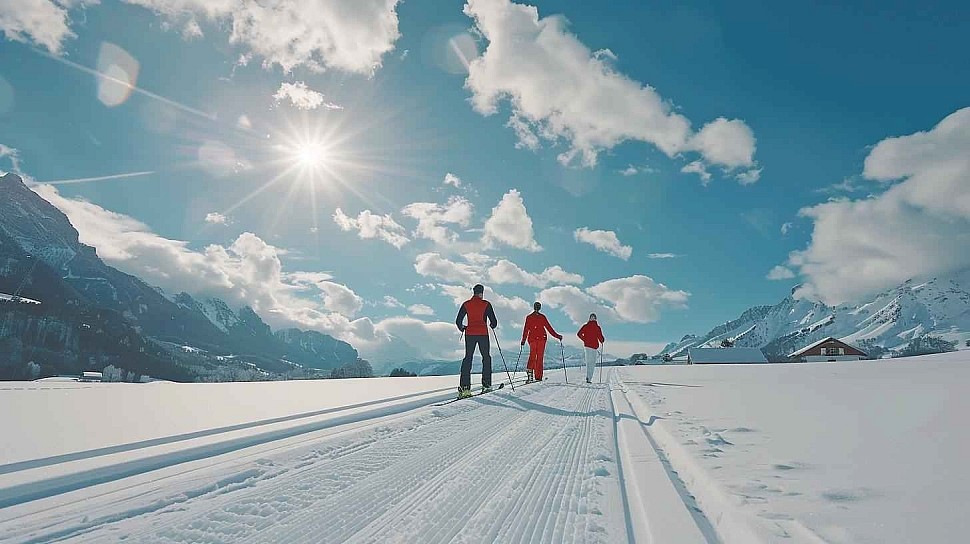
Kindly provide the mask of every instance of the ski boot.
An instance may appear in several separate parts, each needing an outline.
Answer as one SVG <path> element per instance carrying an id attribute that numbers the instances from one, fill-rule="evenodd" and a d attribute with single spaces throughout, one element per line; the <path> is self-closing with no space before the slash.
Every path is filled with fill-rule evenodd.
<path id="1" fill-rule="evenodd" d="M 471 397 L 472 395 L 470 388 L 459 388 L 458 399 L 463 399 Z"/>
<path id="2" fill-rule="evenodd" d="M 484 387 L 484 385 L 481 391 L 482 394 L 492 392 L 493 390 L 493 388 L 489 386 L 490 387 Z"/>

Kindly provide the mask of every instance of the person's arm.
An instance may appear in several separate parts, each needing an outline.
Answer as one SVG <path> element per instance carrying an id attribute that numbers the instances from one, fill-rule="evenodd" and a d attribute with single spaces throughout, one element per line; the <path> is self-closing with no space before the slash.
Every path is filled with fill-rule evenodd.
<path id="1" fill-rule="evenodd" d="M 600 328 L 599 331 L 599 339 L 600 343 L 605 343 L 605 338 L 602 332 L 602 328 Z"/>
<path id="2" fill-rule="evenodd" d="M 492 330 L 496 328 L 498 323 L 491 303 L 488 303 L 486 311 L 486 316 L 490 322 Z"/>
<path id="3" fill-rule="evenodd" d="M 460 307 L 456 320 L 456 325 L 460 331 L 464 332 L 465 328 L 463 322 L 466 316 L 467 312 L 464 303 Z"/>
<path id="4" fill-rule="evenodd" d="M 586 327 L 585 325 L 581 327 L 577 333 L 577 337 L 585 342 L 585 337 Z"/>
<path id="5" fill-rule="evenodd" d="M 562 341 L 562 336 L 555 331 L 552 327 L 547 318 L 543 317 L 545 329 L 554 337 Z"/>
<path id="6" fill-rule="evenodd" d="M 523 327 L 522 337 L 520 345 L 524 346 L 526 342 L 527 334 L 529 326 L 529 318 L 527 317 L 525 321 L 525 323 Z"/>

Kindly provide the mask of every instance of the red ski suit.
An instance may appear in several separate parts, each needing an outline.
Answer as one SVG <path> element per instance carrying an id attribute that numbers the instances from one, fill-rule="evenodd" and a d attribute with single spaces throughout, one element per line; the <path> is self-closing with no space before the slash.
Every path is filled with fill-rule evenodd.
<path id="1" fill-rule="evenodd" d="M 597 322 L 591 320 L 581 327 L 577 334 L 577 335 L 583 342 L 585 347 L 593 349 L 598 349 L 601 342 L 605 342 L 602 331 Z"/>
<path id="2" fill-rule="evenodd" d="M 523 330 L 522 341 L 523 346 L 527 339 L 530 346 L 530 353 L 526 369 L 533 371 L 536 380 L 540 382 L 543 378 L 543 371 L 544 351 L 547 338 L 546 330 L 554 337 L 560 340 L 563 338 L 553 329 L 544 315 L 538 312 L 535 312 L 527 316 Z"/>

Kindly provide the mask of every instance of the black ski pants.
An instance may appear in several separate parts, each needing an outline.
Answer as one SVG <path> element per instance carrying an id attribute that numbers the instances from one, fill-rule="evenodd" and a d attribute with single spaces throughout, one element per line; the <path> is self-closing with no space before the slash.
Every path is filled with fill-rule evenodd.
<path id="1" fill-rule="evenodd" d="M 482 372 L 481 381 L 483 387 L 491 387 L 492 374 L 489 337 L 488 335 L 480 336 L 474 336 L 466 335 L 465 340 L 465 356 L 462 362 L 461 368 L 460 383 L 461 388 L 470 388 L 471 384 L 471 369 L 474 352 L 477 345 L 482 357 Z"/>

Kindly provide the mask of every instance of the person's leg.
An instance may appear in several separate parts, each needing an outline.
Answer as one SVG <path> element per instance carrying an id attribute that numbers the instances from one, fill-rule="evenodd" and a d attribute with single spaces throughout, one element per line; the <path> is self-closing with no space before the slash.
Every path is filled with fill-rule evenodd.
<path id="1" fill-rule="evenodd" d="M 541 357 L 539 350 L 538 345 L 536 340 L 531 340 L 529 343 L 530 348 L 529 361 L 530 378 L 534 380 L 537 379 L 537 361 L 539 361 Z"/>
<path id="2" fill-rule="evenodd" d="M 482 355 L 482 386 L 486 388 L 490 388 L 492 383 L 492 370 L 490 350 L 489 338 L 486 334 L 486 336 L 477 337 L 477 339 L 479 350 Z"/>
<path id="3" fill-rule="evenodd" d="M 597 350 L 587 347 L 583 349 L 585 349 L 586 368 L 586 378 L 587 382 L 591 382 L 593 377 L 596 364 L 597 356 Z"/>
<path id="4" fill-rule="evenodd" d="M 544 351 L 546 343 L 546 339 L 541 339 L 536 342 L 535 348 L 536 356 L 536 360 L 534 364 L 534 370 L 537 381 L 543 381 L 544 359 Z"/>
<path id="5" fill-rule="evenodd" d="M 470 389 L 471 377 L 471 369 L 475 346 L 476 344 L 474 338 L 466 335 L 465 340 L 465 356 L 461 363 L 460 384 L 460 388 L 465 389 Z"/>

